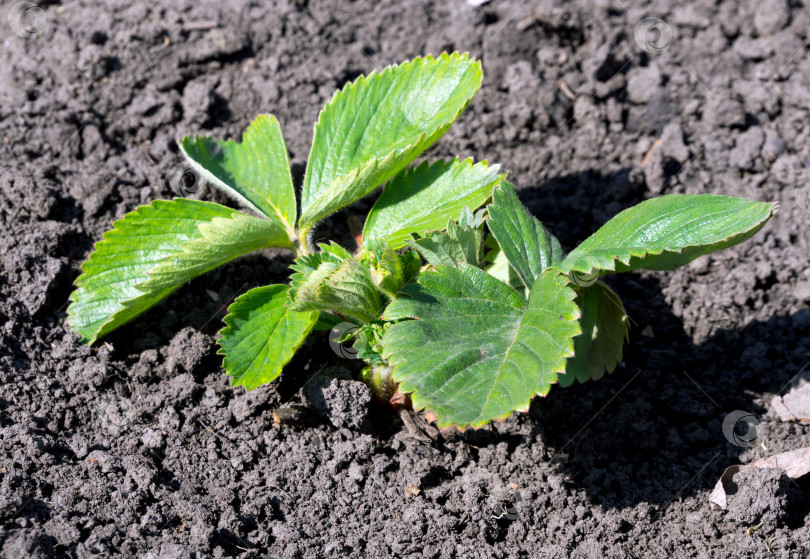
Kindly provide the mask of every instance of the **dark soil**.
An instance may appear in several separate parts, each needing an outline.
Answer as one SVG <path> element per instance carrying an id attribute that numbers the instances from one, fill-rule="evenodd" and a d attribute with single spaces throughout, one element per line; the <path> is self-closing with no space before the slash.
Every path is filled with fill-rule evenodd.
<path id="1" fill-rule="evenodd" d="M 475 8 L 461 0 L 431 3 L 309 1 L 128 3 L 121 1 L 42 3 L 46 24 L 41 36 L 23 39 L 8 26 L 9 0 L 0 15 L 0 521 L 0 554 L 4 557 L 525 557 L 804 557 L 810 553 L 810 484 L 767 470 L 737 476 L 727 512 L 709 506 L 708 495 L 726 466 L 810 444 L 810 427 L 766 417 L 768 404 L 810 360 L 810 214 L 807 205 L 810 133 L 810 8 L 798 0 L 545 1 L 528 4 L 496 0 Z M 484 60 L 483 91 L 428 157 L 473 156 L 502 164 L 535 213 L 571 248 L 620 209 L 665 193 L 708 192 L 782 201 L 781 212 L 752 241 L 670 273 L 629 274 L 612 280 L 634 322 L 623 366 L 604 380 L 553 391 L 525 413 L 481 431 L 446 436 L 371 404 L 362 386 L 327 367 L 356 364 L 332 355 L 324 334 L 313 335 L 278 383 L 248 393 L 231 389 L 214 351 L 224 305 L 251 287 L 283 280 L 291 258 L 271 252 L 246 257 L 185 286 L 163 304 L 91 350 L 66 327 L 65 306 L 80 265 L 112 220 L 153 199 L 173 196 L 165 179 L 178 160 L 175 139 L 190 132 L 237 138 L 257 112 L 273 112 L 282 123 L 298 177 L 302 171 L 318 111 L 336 88 L 358 75 L 419 54 L 463 49 Z M 736 409 L 761 416 L 755 447 L 735 447 L 722 435 L 723 418 Z M 646 16 L 661 17 L 675 32 L 670 45 L 659 54 L 648 53 L 634 41 L 634 27 Z M 350 216 L 369 206 L 364 202 L 331 218 L 318 234 L 345 233 Z M 203 198 L 228 203 L 210 189 Z"/>

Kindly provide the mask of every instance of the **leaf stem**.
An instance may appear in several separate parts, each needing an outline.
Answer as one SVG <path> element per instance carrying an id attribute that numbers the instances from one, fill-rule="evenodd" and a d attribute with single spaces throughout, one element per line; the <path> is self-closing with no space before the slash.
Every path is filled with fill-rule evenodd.
<path id="1" fill-rule="evenodd" d="M 299 229 L 297 243 L 299 247 L 298 256 L 302 256 L 314 252 L 309 244 L 309 239 L 308 239 L 311 227 L 307 227 L 302 229 Z"/>

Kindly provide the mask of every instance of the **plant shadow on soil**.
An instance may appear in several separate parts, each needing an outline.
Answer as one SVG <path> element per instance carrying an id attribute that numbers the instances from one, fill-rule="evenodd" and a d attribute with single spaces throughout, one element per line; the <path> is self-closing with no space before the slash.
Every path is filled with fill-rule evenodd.
<path id="1" fill-rule="evenodd" d="M 536 398 L 531 406 L 532 432 L 556 451 L 560 472 L 587 493 L 592 502 L 606 508 L 626 508 L 645 502 L 666 507 L 678 499 L 711 489 L 727 466 L 737 463 L 745 448 L 735 446 L 723 437 L 722 422 L 727 413 L 740 409 L 761 417 L 767 410 L 754 400 L 757 392 L 780 393 L 802 366 L 779 347 L 787 345 L 810 320 L 810 312 L 800 311 L 789 316 L 776 316 L 764 323 L 755 321 L 740 330 L 720 330 L 700 344 L 693 344 L 680 321 L 664 302 L 656 279 L 630 276 L 613 282 L 631 317 L 631 340 L 624 347 L 624 363 L 609 376 L 565 389 L 553 389 L 547 398 Z M 802 517 L 809 511 L 810 501 L 801 495 L 802 502 L 792 502 L 790 507 Z M 655 338 L 640 334 L 644 327 L 651 326 Z M 753 352 L 733 350 L 738 347 L 757 348 Z M 761 432 L 756 442 L 764 442 Z"/>
<path id="2" fill-rule="evenodd" d="M 565 174 L 550 178 L 539 185 L 524 186 L 518 189 L 518 195 L 533 215 L 537 217 L 551 233 L 556 236 L 567 250 L 571 250 L 589 236 L 616 214 L 643 201 L 645 188 L 637 173 L 631 167 L 622 167 L 618 169 L 606 172 L 600 169 L 589 169 L 580 172 Z"/>
<path id="3" fill-rule="evenodd" d="M 157 350 L 170 346 L 181 330 L 188 327 L 213 339 L 224 326 L 223 319 L 227 313 L 227 308 L 237 298 L 252 289 L 267 285 L 288 282 L 293 257 L 288 251 L 270 249 L 263 254 L 251 254 L 225 264 L 206 275 L 205 280 L 197 279 L 182 287 L 142 315 L 114 332 L 106 339 L 112 346 L 111 358 L 117 361 L 137 361 L 141 352 L 148 349 Z M 321 348 L 328 347 L 328 331 L 312 331 L 293 358 L 285 367 L 282 373 L 271 385 L 275 393 L 274 406 L 295 403 L 299 390 L 327 367 L 337 365 L 346 367 L 357 375 L 362 361 L 338 359 L 331 351 L 324 352 Z M 213 349 L 206 360 L 208 366 L 201 369 L 203 376 L 220 374 L 224 377 L 220 357 L 213 356 Z M 150 381 L 159 382 L 157 375 Z M 272 409 L 268 407 L 264 410 L 269 413 Z"/>
<path id="4" fill-rule="evenodd" d="M 530 408 L 531 435 L 553 450 L 561 474 L 587 493 L 591 501 L 605 508 L 624 509 L 644 502 L 667 507 L 678 499 L 712 489 L 726 467 L 736 463 L 746 449 L 732 444 L 723 437 L 722 421 L 733 410 L 743 410 L 761 417 L 767 410 L 755 399 L 759 393 L 781 393 L 810 357 L 801 353 L 796 343 L 810 323 L 810 311 L 771 317 L 767 322 L 753 321 L 741 329 L 720 329 L 701 343 L 695 344 L 685 330 L 682 319 L 674 315 L 656 278 L 633 273 L 610 276 L 608 280 L 624 303 L 631 320 L 630 341 L 624 346 L 624 362 L 611 374 L 595 382 L 577 383 L 567 389 L 554 388 L 546 398 L 535 398 Z M 606 173 L 594 169 L 553 178 L 539 186 L 519 188 L 518 194 L 526 206 L 570 250 L 617 213 L 643 201 L 644 188 L 629 167 Z M 801 526 L 810 508 L 810 481 L 800 480 L 792 483 L 803 490 L 790 493 L 791 526 Z M 476 445 L 487 446 L 507 441 L 511 450 L 523 442 L 523 436 L 495 430 L 467 433 Z M 653 337 L 641 334 L 647 326 L 652 327 Z M 765 442 L 760 434 L 756 442 Z"/>
<path id="5" fill-rule="evenodd" d="M 546 398 L 534 398 L 527 419 L 531 425 L 530 439 L 539 439 L 555 453 L 560 473 L 575 486 L 585 491 L 591 501 L 607 509 L 625 509 L 643 502 L 666 507 L 677 500 L 712 488 L 726 466 L 737 462 L 745 449 L 733 446 L 722 436 L 722 418 L 738 408 L 761 416 L 766 410 L 754 398 L 759 392 L 779 393 L 801 366 L 801 358 L 794 342 L 810 321 L 810 312 L 801 311 L 788 316 L 775 316 L 765 323 L 755 321 L 738 330 L 720 330 L 696 346 L 666 301 L 657 278 L 624 273 L 607 279 L 624 302 L 631 320 L 631 340 L 624 347 L 624 364 L 605 378 L 561 389 L 555 387 Z M 221 320 L 228 303 L 251 288 L 286 281 L 292 257 L 277 250 L 240 258 L 179 289 L 160 304 L 111 336 L 115 359 L 137 358 L 138 352 L 167 345 L 181 329 L 189 325 L 212 338 L 222 326 Z M 538 187 L 521 188 L 518 194 L 529 208 L 569 250 L 617 212 L 641 202 L 643 189 L 637 188 L 628 168 L 604 174 L 596 170 L 557 177 Z M 325 346 L 325 332 L 315 332 L 273 386 L 277 394 L 273 405 L 293 401 L 301 386 L 329 365 L 354 365 L 317 349 Z M 511 449 L 519 445 L 525 436 L 495 429 L 466 433 L 471 445 L 486 446 L 507 441 Z M 375 435 L 392 435 L 397 429 L 392 411 L 376 408 L 370 413 L 374 424 L 388 426 Z M 800 526 L 810 507 L 810 499 L 793 494 L 791 525 Z M 343 228 L 353 209 L 329 219 L 322 228 L 325 236 Z M 650 325 L 655 337 L 641 334 Z M 337 237 L 345 244 L 345 231 Z M 754 347 L 756 351 L 732 351 Z M 804 490 L 810 483 L 798 482 Z"/>

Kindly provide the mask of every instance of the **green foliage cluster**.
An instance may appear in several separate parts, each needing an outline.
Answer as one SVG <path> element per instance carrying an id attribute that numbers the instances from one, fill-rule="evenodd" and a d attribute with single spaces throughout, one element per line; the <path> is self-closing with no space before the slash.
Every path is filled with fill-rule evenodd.
<path id="1" fill-rule="evenodd" d="M 621 212 L 569 254 L 523 205 L 496 165 L 459 159 L 412 164 L 462 113 L 482 83 L 480 63 L 461 53 L 416 59 L 360 78 L 339 91 L 320 113 L 300 195 L 296 197 L 286 148 L 278 121 L 269 114 L 254 119 L 239 143 L 198 136 L 181 140 L 180 147 L 193 170 L 250 209 L 256 216 L 213 203 L 190 199 L 158 200 L 117 220 L 84 264 L 68 310 L 70 326 L 90 345 L 140 315 L 186 282 L 241 255 L 267 247 L 282 247 L 296 254 L 289 283 L 253 288 L 230 305 L 219 340 L 224 367 L 234 383 L 250 390 L 276 379 L 312 329 L 327 329 L 344 320 L 356 326 L 350 337 L 358 356 L 369 364 L 360 376 L 380 394 L 409 393 L 416 408 L 434 411 L 440 425 L 478 426 L 527 408 L 533 395 L 548 393 L 551 385 L 598 378 L 618 365 L 629 325 L 619 297 L 599 278 L 619 271 L 671 269 L 748 239 L 774 214 L 777 205 L 711 195 L 673 195 L 647 201 Z M 311 233 L 319 221 L 381 187 L 386 185 L 366 218 L 359 248 L 351 251 L 333 242 L 311 246 Z"/>

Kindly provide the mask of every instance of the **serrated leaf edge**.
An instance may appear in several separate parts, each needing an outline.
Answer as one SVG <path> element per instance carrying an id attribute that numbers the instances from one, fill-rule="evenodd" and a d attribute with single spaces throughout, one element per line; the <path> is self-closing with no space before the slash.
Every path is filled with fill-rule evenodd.
<path id="1" fill-rule="evenodd" d="M 280 128 L 280 124 L 274 115 L 266 113 L 261 113 L 255 117 L 248 127 L 242 134 L 240 141 L 236 141 L 232 139 L 218 140 L 208 136 L 197 134 L 186 136 L 176 142 L 185 159 L 209 182 L 250 209 L 271 220 L 278 220 L 285 230 L 292 245 L 296 239 L 295 223 L 289 223 L 279 207 L 269 198 L 265 200 L 273 210 L 275 214 L 268 214 L 232 187 L 227 184 L 190 156 L 182 143 L 187 140 L 196 143 L 208 140 L 214 142 L 218 149 L 222 149 L 223 145 L 229 147 L 243 145 L 244 137 L 250 127 L 258 120 L 267 118 L 272 122 L 274 121 Z M 285 146 L 284 152 L 288 173 L 290 168 L 289 156 Z"/>
<path id="2" fill-rule="evenodd" d="M 482 84 L 483 78 L 483 73 L 480 61 L 473 58 L 467 53 L 451 53 L 443 52 L 435 58 L 431 55 L 420 56 L 401 63 L 388 65 L 382 71 L 374 71 L 367 75 L 362 75 L 336 92 L 331 99 L 320 112 L 317 120 L 313 128 L 313 138 L 310 155 L 318 139 L 318 130 L 327 118 L 331 118 L 332 108 L 353 92 L 355 88 L 366 85 L 369 81 L 381 79 L 390 74 L 396 69 L 406 68 L 406 72 L 417 65 L 428 63 L 449 61 L 451 57 L 462 61 L 473 61 L 477 85 L 465 103 L 446 124 L 441 124 L 431 131 L 422 133 L 415 141 L 407 146 L 391 152 L 382 158 L 372 158 L 364 165 L 335 178 L 323 192 L 304 207 L 303 192 L 301 198 L 302 212 L 298 220 L 299 228 L 306 231 L 321 219 L 328 216 L 331 211 L 322 216 L 309 217 L 309 209 L 319 203 L 321 199 L 327 197 L 334 184 L 340 181 L 354 182 L 347 179 L 352 179 L 376 164 L 377 166 L 389 162 L 423 141 L 450 127 L 467 108 Z M 419 155 L 415 154 L 412 159 L 404 163 L 403 167 Z M 304 177 L 304 185 L 308 184 L 308 176 Z"/>
<path id="3" fill-rule="evenodd" d="M 666 252 L 679 254 L 688 249 L 707 246 L 709 244 L 693 243 L 677 248 L 665 247 L 658 250 L 640 247 L 620 248 L 619 251 L 625 251 L 625 254 L 621 254 L 614 257 L 596 257 L 593 252 L 577 254 L 576 248 L 569 253 L 563 261 L 558 264 L 548 267 L 564 275 L 574 272 L 591 274 L 595 271 L 615 272 L 617 261 L 627 266 L 632 258 L 642 258 L 648 256 L 656 256 Z M 771 206 L 768 216 L 753 227 L 744 231 L 730 235 L 710 244 L 717 244 L 748 235 L 748 239 L 757 233 L 779 210 L 779 202 L 758 202 L 758 204 Z M 585 267 L 575 267 L 578 262 L 590 256 L 605 263 L 599 266 Z M 577 257 L 572 266 L 566 268 L 561 266 L 573 256 Z M 607 252 L 611 249 L 599 249 Z"/>
<path id="4" fill-rule="evenodd" d="M 244 386 L 246 390 L 252 390 L 267 383 L 263 383 L 249 388 L 232 374 L 229 365 L 229 357 L 227 353 L 227 349 L 222 345 L 222 339 L 226 336 L 231 334 L 235 327 L 233 323 L 235 316 L 233 310 L 237 304 L 239 297 L 234 302 L 229 305 L 227 309 L 228 313 L 223 319 L 225 326 L 218 331 L 218 335 L 217 344 L 219 347 L 216 354 L 223 357 L 223 361 L 222 365 L 231 380 L 231 387 Z M 310 323 L 308 328 L 306 328 L 299 342 L 290 348 L 290 357 L 286 362 L 281 364 L 280 373 L 282 368 L 289 362 L 306 339 L 317 322 L 319 313 L 316 311 L 306 311 L 299 314 L 310 314 Z M 264 343 L 263 348 L 271 342 L 274 334 L 280 323 L 280 322 L 274 326 L 273 330 Z M 285 313 L 294 312 L 300 312 L 288 310 L 285 305 Z M 268 383 L 273 381 L 279 375 L 275 375 Z"/>
<path id="5" fill-rule="evenodd" d="M 112 233 L 121 231 L 119 227 L 128 216 L 137 215 L 141 216 L 151 208 L 157 208 L 179 201 L 184 201 L 189 199 L 176 197 L 171 200 L 158 199 L 148 204 L 141 205 L 113 222 L 112 227 L 104 233 L 102 239 L 94 244 L 94 248 L 90 255 L 80 266 L 81 273 L 74 281 L 75 288 L 71 293 L 68 299 L 69 302 L 78 302 L 74 296 L 84 284 L 83 279 L 90 274 L 84 268 L 93 261 L 96 254 L 100 247 L 113 241 L 107 237 Z M 108 325 L 115 321 L 116 317 L 124 311 L 133 307 L 139 296 L 120 302 L 122 308 L 114 313 L 96 328 L 94 334 L 88 338 L 81 334 L 81 342 L 92 346 L 98 341 L 100 332 Z M 145 273 L 150 276 L 153 271 L 161 267 L 167 260 L 176 258 L 179 253 L 175 253 L 166 256 Z M 209 201 L 204 203 L 230 210 L 232 216 L 236 215 L 256 219 L 260 219 Z M 76 315 L 70 310 L 72 305 L 68 305 L 67 312 L 67 322 L 77 334 L 78 330 L 73 320 Z M 151 281 L 151 277 L 132 286 L 143 294 L 149 294 L 149 290 L 144 290 L 143 286 Z M 218 219 L 222 220 L 231 219 L 217 216 L 208 221 L 201 222 L 197 227 L 201 235 L 205 237 L 205 232 L 199 227 L 213 222 Z M 189 253 L 185 246 L 201 238 L 193 238 L 181 244 L 180 249 L 185 253 Z M 160 297 L 161 300 L 181 286 L 177 286 Z M 134 316 L 129 320 L 119 325 L 118 329 L 138 317 Z M 236 254 L 232 259 L 240 256 Z"/>
<path id="6" fill-rule="evenodd" d="M 460 173 L 477 166 L 482 166 L 485 175 L 489 175 L 493 178 L 486 184 L 498 183 L 493 187 L 493 191 L 498 188 L 500 182 L 505 179 L 507 173 L 499 173 L 501 165 L 495 164 L 490 165 L 486 159 L 477 162 L 471 157 L 466 158 L 462 161 L 458 156 L 450 160 L 437 160 L 432 163 L 425 161 L 416 166 L 409 166 L 394 177 L 387 181 L 386 188 L 403 173 L 402 180 L 420 171 L 424 167 L 431 168 L 442 165 L 446 169 L 455 166 L 459 167 L 454 171 Z M 368 217 L 363 227 L 362 237 L 365 241 L 368 235 L 369 219 L 373 215 L 376 208 L 382 197 L 379 197 L 376 201 L 368 213 Z M 446 226 L 444 229 L 439 229 L 419 231 L 417 233 L 424 236 L 434 232 L 440 232 L 446 230 Z M 372 237 L 386 241 L 388 237 Z M 475 210 L 479 208 L 469 208 Z"/>
<path id="7" fill-rule="evenodd" d="M 465 424 L 453 421 L 444 421 L 442 416 L 435 410 L 431 409 L 421 396 L 416 393 L 414 387 L 408 384 L 407 379 L 398 378 L 398 364 L 393 362 L 389 356 L 389 363 L 391 367 L 392 377 L 398 384 L 398 392 L 409 393 L 414 411 L 425 411 L 435 414 L 438 428 L 458 427 L 459 429 L 470 428 L 478 429 L 493 421 L 503 421 L 515 412 L 523 412 L 527 411 L 533 398 L 539 395 L 545 397 L 550 390 L 545 392 L 533 391 L 523 404 L 517 406 L 512 410 L 490 419 Z M 556 377 L 548 384 L 553 385 L 557 383 L 557 375 L 564 373 L 566 360 L 574 354 L 573 339 L 582 332 L 579 322 L 581 315 L 579 308 L 574 302 L 575 293 L 561 275 L 553 278 L 558 287 L 567 287 L 566 300 L 570 311 L 561 315 L 566 319 L 573 321 L 577 328 L 577 332 L 567 338 L 563 345 L 566 353 L 556 359 L 557 363 L 548 372 Z M 433 274 L 438 273 L 435 269 L 422 274 Z M 520 328 L 520 324 L 514 331 L 517 332 Z M 492 278 L 498 281 L 507 285 L 497 278 Z M 416 316 L 410 319 L 419 320 Z"/>

